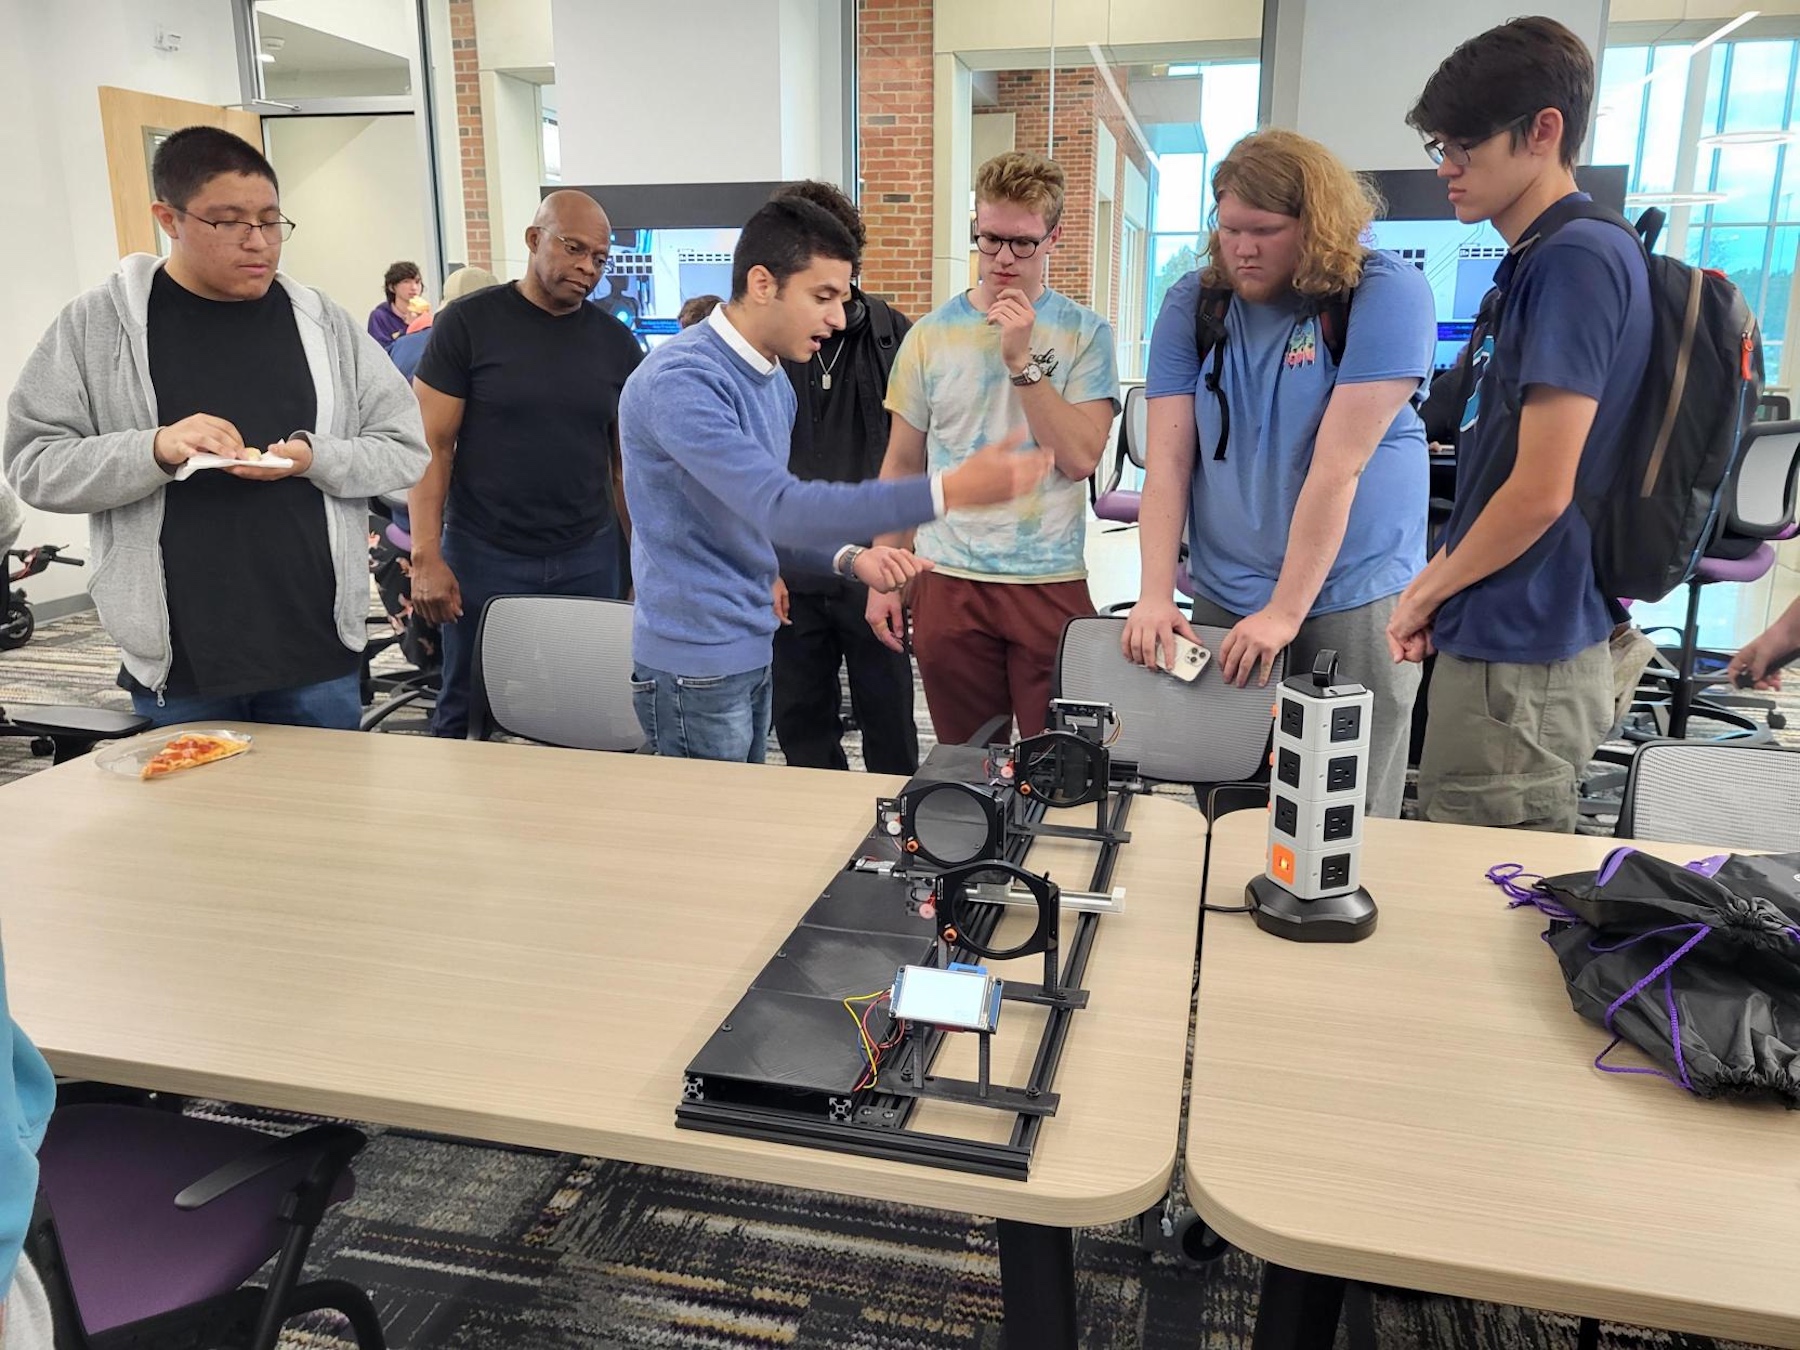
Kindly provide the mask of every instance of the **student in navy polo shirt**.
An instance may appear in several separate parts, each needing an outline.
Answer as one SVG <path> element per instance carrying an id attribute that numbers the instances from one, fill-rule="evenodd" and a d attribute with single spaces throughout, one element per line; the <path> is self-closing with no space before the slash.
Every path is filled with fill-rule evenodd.
<path id="1" fill-rule="evenodd" d="M 1217 652 L 1225 679 L 1267 683 L 1277 654 L 1290 647 L 1293 667 L 1308 670 L 1320 650 L 1338 651 L 1340 676 L 1367 685 L 1375 695 L 1367 804 L 1369 814 L 1398 817 L 1404 790 L 1411 712 L 1419 682 L 1417 667 L 1393 663 L 1383 635 L 1398 596 L 1425 562 L 1428 460 L 1423 426 L 1410 401 L 1429 372 L 1436 338 L 1431 287 L 1418 268 L 1360 244 L 1377 205 L 1369 188 L 1322 145 L 1290 131 L 1269 129 L 1240 140 L 1212 174 L 1217 210 L 1205 268 L 1176 283 L 1163 302 L 1149 352 L 1147 470 L 1140 516 L 1143 589 L 1122 636 L 1126 656 L 1146 666 L 1173 664 L 1171 633 L 1195 636 L 1172 600 L 1181 534 L 1189 527 L 1195 621 L 1231 629 Z M 1225 441 L 1218 395 L 1206 386 L 1195 330 L 1202 285 L 1229 289 L 1219 385 L 1231 413 Z M 1334 357 L 1321 309 L 1334 295 L 1350 302 L 1340 358 Z"/>
<path id="2" fill-rule="evenodd" d="M 1615 622 L 1594 570 L 1590 532 L 1575 495 L 1612 481 L 1622 435 L 1649 353 L 1652 322 L 1646 266 L 1637 240 L 1610 222 L 1575 220 L 1539 240 L 1543 212 L 1577 190 L 1571 167 L 1587 129 L 1594 89 L 1594 62 L 1580 38 L 1554 19 L 1516 18 L 1461 45 L 1436 70 L 1407 119 L 1424 136 L 1460 222 L 1491 221 L 1510 247 L 1494 278 L 1506 295 L 1497 334 L 1472 352 L 1476 382 L 1458 441 L 1459 483 L 1444 546 L 1405 592 L 1387 630 L 1394 659 L 1416 661 L 1437 650 L 1418 788 L 1422 815 L 1436 821 L 1571 831 L 1577 820 L 1576 781 L 1615 719 L 1613 673 L 1608 641 Z"/>
<path id="3" fill-rule="evenodd" d="M 800 480 L 788 468 L 797 397 L 779 362 L 810 360 L 843 329 L 857 247 L 848 230 L 829 212 L 807 200 L 782 196 L 765 205 L 745 225 L 733 255 L 731 299 L 653 351 L 627 382 L 619 405 L 625 492 L 634 524 L 631 557 L 636 590 L 633 641 L 635 707 L 652 752 L 669 757 L 763 762 L 770 719 L 772 640 L 778 621 L 771 598 L 779 569 L 854 578 L 875 591 L 892 592 L 932 565 L 902 549 L 843 543 L 911 527 L 958 508 L 999 503 L 1032 491 L 1051 469 L 1048 451 L 1019 452 L 1020 437 L 995 442 L 944 473 L 853 483 Z"/>

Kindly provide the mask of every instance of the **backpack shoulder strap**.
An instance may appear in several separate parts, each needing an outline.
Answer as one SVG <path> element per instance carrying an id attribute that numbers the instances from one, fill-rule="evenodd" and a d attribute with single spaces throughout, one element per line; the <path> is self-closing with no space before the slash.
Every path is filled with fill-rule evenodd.
<path id="1" fill-rule="evenodd" d="M 1321 339 L 1336 365 L 1341 365 L 1346 342 L 1350 308 L 1354 295 L 1354 291 L 1332 295 L 1323 299 L 1316 310 Z"/>
<path id="2" fill-rule="evenodd" d="M 899 335 L 896 330 L 894 311 L 883 301 L 873 296 L 865 295 L 864 301 L 869 313 L 870 330 L 874 340 L 876 358 L 879 365 L 884 386 L 889 378 L 899 343 Z"/>
<path id="3" fill-rule="evenodd" d="M 1221 424 L 1220 435 L 1213 454 L 1215 460 L 1225 460 L 1230 436 L 1230 409 L 1221 384 L 1223 353 L 1227 338 L 1226 317 L 1234 293 L 1226 287 L 1207 287 L 1203 285 L 1196 303 L 1195 332 L 1197 360 L 1202 371 L 1204 386 L 1216 398 Z M 1210 353 L 1213 369 L 1206 373 L 1206 362 Z"/>

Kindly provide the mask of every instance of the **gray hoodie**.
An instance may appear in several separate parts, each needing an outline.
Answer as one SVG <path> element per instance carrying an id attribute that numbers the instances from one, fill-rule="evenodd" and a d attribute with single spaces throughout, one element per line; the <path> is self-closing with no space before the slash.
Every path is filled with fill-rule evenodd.
<path id="1" fill-rule="evenodd" d="M 4 473 L 28 504 L 52 512 L 89 513 L 93 558 L 88 590 L 132 677 L 154 691 L 165 687 L 171 661 L 170 625 L 160 544 L 165 491 L 172 479 L 154 459 L 153 442 L 159 424 L 147 352 L 147 315 L 151 282 L 162 259 L 134 253 L 109 280 L 68 304 L 28 360 L 9 399 L 4 442 Z M 337 583 L 335 615 L 340 638 L 351 651 L 364 648 L 369 600 L 366 498 L 412 486 L 430 462 L 416 397 L 388 357 L 346 310 L 317 291 L 277 274 L 289 297 L 316 392 L 316 428 L 305 428 L 314 459 L 305 476 L 322 492 Z"/>

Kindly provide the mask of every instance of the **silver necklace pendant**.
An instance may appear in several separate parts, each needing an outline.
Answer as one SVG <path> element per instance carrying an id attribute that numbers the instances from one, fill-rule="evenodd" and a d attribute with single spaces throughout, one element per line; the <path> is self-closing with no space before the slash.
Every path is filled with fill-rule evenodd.
<path id="1" fill-rule="evenodd" d="M 832 386 L 832 377 L 828 370 L 821 374 L 821 387 L 822 391 L 829 392 Z"/>

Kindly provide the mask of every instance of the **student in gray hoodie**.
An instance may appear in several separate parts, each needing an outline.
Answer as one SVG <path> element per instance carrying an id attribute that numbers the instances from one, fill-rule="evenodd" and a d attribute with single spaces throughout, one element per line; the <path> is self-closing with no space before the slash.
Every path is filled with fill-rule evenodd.
<path id="1" fill-rule="evenodd" d="M 89 513 L 94 560 L 88 586 L 106 630 L 123 652 L 120 683 L 158 724 L 226 719 L 355 729 L 360 713 L 360 659 L 369 607 L 366 498 L 416 483 L 429 460 L 416 399 L 385 353 L 339 304 L 277 272 L 282 242 L 294 227 L 280 216 L 276 173 L 256 148 L 221 129 L 201 126 L 177 131 L 161 145 L 153 163 L 154 215 L 170 242 L 169 258 L 129 255 L 112 278 L 68 304 L 29 359 L 9 400 L 3 457 L 6 476 L 29 505 L 54 512 Z"/>

